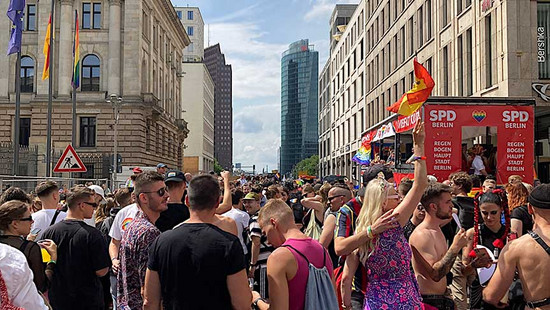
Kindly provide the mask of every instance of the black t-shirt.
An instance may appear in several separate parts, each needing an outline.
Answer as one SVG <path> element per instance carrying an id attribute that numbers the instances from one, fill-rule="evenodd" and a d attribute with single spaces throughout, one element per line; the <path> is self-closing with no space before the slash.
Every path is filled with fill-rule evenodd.
<path id="1" fill-rule="evenodd" d="M 509 216 L 513 219 L 518 219 L 519 221 L 520 219 L 523 224 L 522 229 L 522 235 L 528 234 L 527 233 L 527 232 L 533 229 L 533 219 L 531 214 L 529 214 L 527 206 L 521 206 L 512 210 L 511 216 Z"/>
<path id="2" fill-rule="evenodd" d="M 155 223 L 155 226 L 162 232 L 172 229 L 177 225 L 183 222 L 188 219 L 189 219 L 190 215 L 188 207 L 182 203 L 168 203 L 168 209 L 160 213 L 160 216 Z"/>
<path id="3" fill-rule="evenodd" d="M 57 251 L 58 257 L 51 285 L 48 293 L 52 307 L 57 310 L 70 309 L 103 309 L 104 305 L 103 292 L 99 277 L 94 272 L 111 266 L 111 262 L 104 239 L 99 230 L 78 220 L 63 220 L 45 230 L 42 236 L 43 239 L 52 239 L 57 245 Z"/>
<path id="4" fill-rule="evenodd" d="M 452 199 L 453 204 L 458 210 L 458 215 L 461 226 L 466 230 L 472 228 L 474 224 L 474 213 L 475 207 L 474 202 L 474 198 L 462 196 L 458 196 Z"/>
<path id="5" fill-rule="evenodd" d="M 174 229 L 162 233 L 149 248 L 149 254 L 148 269 L 159 272 L 164 309 L 232 309 L 230 296 L 227 285 L 227 277 L 245 269 L 245 260 L 241 243 L 237 237 L 210 224 L 198 223 L 184 223 Z"/>

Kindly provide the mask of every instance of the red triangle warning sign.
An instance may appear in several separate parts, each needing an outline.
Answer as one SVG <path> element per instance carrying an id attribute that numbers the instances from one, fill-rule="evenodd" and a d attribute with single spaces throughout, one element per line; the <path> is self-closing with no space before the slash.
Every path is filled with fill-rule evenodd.
<path id="1" fill-rule="evenodd" d="M 77 154 L 73 147 L 69 144 L 64 151 L 62 155 L 58 161 L 53 171 L 54 173 L 69 172 L 86 172 L 87 170 L 85 166 Z"/>

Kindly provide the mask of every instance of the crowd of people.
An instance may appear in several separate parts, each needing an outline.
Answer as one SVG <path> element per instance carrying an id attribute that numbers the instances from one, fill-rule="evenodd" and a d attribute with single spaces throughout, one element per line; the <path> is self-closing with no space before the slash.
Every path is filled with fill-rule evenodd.
<path id="1" fill-rule="evenodd" d="M 159 164 L 156 171 L 135 170 L 125 187 L 110 192 L 105 186 L 91 184 L 77 185 L 69 190 L 51 180 L 41 182 L 29 195 L 16 186 L 5 190 L 0 198 L 0 308 L 47 309 L 293 309 L 550 309 L 550 185 L 544 183 L 534 188 L 516 175 L 500 187 L 488 174 L 481 185 L 467 172 L 457 172 L 439 183 L 428 177 L 424 155 L 424 125 L 420 123 L 414 128 L 414 180 L 404 179 L 396 185 L 391 165 L 375 164 L 363 173 L 358 187 L 349 181 L 315 182 L 282 181 L 275 176 L 242 176 L 234 180 L 228 172 L 191 175 Z"/>

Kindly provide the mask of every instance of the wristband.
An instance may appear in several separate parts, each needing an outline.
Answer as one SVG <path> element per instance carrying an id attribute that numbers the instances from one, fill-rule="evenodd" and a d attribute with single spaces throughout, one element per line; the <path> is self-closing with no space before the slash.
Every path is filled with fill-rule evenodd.
<path id="1" fill-rule="evenodd" d="M 258 304 L 258 303 L 260 300 L 264 302 L 266 301 L 261 297 L 259 297 L 257 298 L 253 301 L 252 306 L 255 309 L 259 309 Z"/>
<path id="2" fill-rule="evenodd" d="M 54 260 L 50 260 L 50 262 L 49 260 L 47 264 L 51 264 L 49 263 L 53 264 L 56 264 L 56 261 Z"/>
<path id="3" fill-rule="evenodd" d="M 367 229 L 367 236 L 371 239 L 375 238 L 374 237 L 371 226 L 368 226 Z"/>
<path id="4" fill-rule="evenodd" d="M 113 260 L 118 259 L 117 257 L 113 257 L 112 259 L 111 257 L 111 261 L 115 261 Z"/>
<path id="5" fill-rule="evenodd" d="M 427 156 L 417 156 L 413 154 L 406 162 L 407 163 L 411 163 L 415 161 L 424 160 L 428 159 L 425 157 Z"/>

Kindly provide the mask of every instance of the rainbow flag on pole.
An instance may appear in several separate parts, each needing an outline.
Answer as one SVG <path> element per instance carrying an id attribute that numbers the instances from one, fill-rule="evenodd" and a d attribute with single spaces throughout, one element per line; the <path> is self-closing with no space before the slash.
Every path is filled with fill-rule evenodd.
<path id="1" fill-rule="evenodd" d="M 50 26 L 52 22 L 52 15 L 50 14 L 45 38 L 44 43 L 43 49 L 43 53 L 45 57 L 45 64 L 43 69 L 42 80 L 49 78 L 50 56 L 49 58 L 50 52 Z"/>
<path id="2" fill-rule="evenodd" d="M 76 9 L 75 12 L 75 32 L 73 46 L 73 60 L 74 58 L 73 72 L 71 84 L 75 89 L 79 87 L 80 77 L 79 72 L 80 74 L 80 70 L 79 47 L 79 28 L 78 13 Z"/>
<path id="3" fill-rule="evenodd" d="M 405 93 L 400 99 L 391 106 L 386 109 L 390 111 L 405 116 L 411 115 L 418 110 L 429 97 L 435 85 L 434 81 L 428 72 L 415 58 L 414 63 L 415 82 L 412 89 Z"/>

